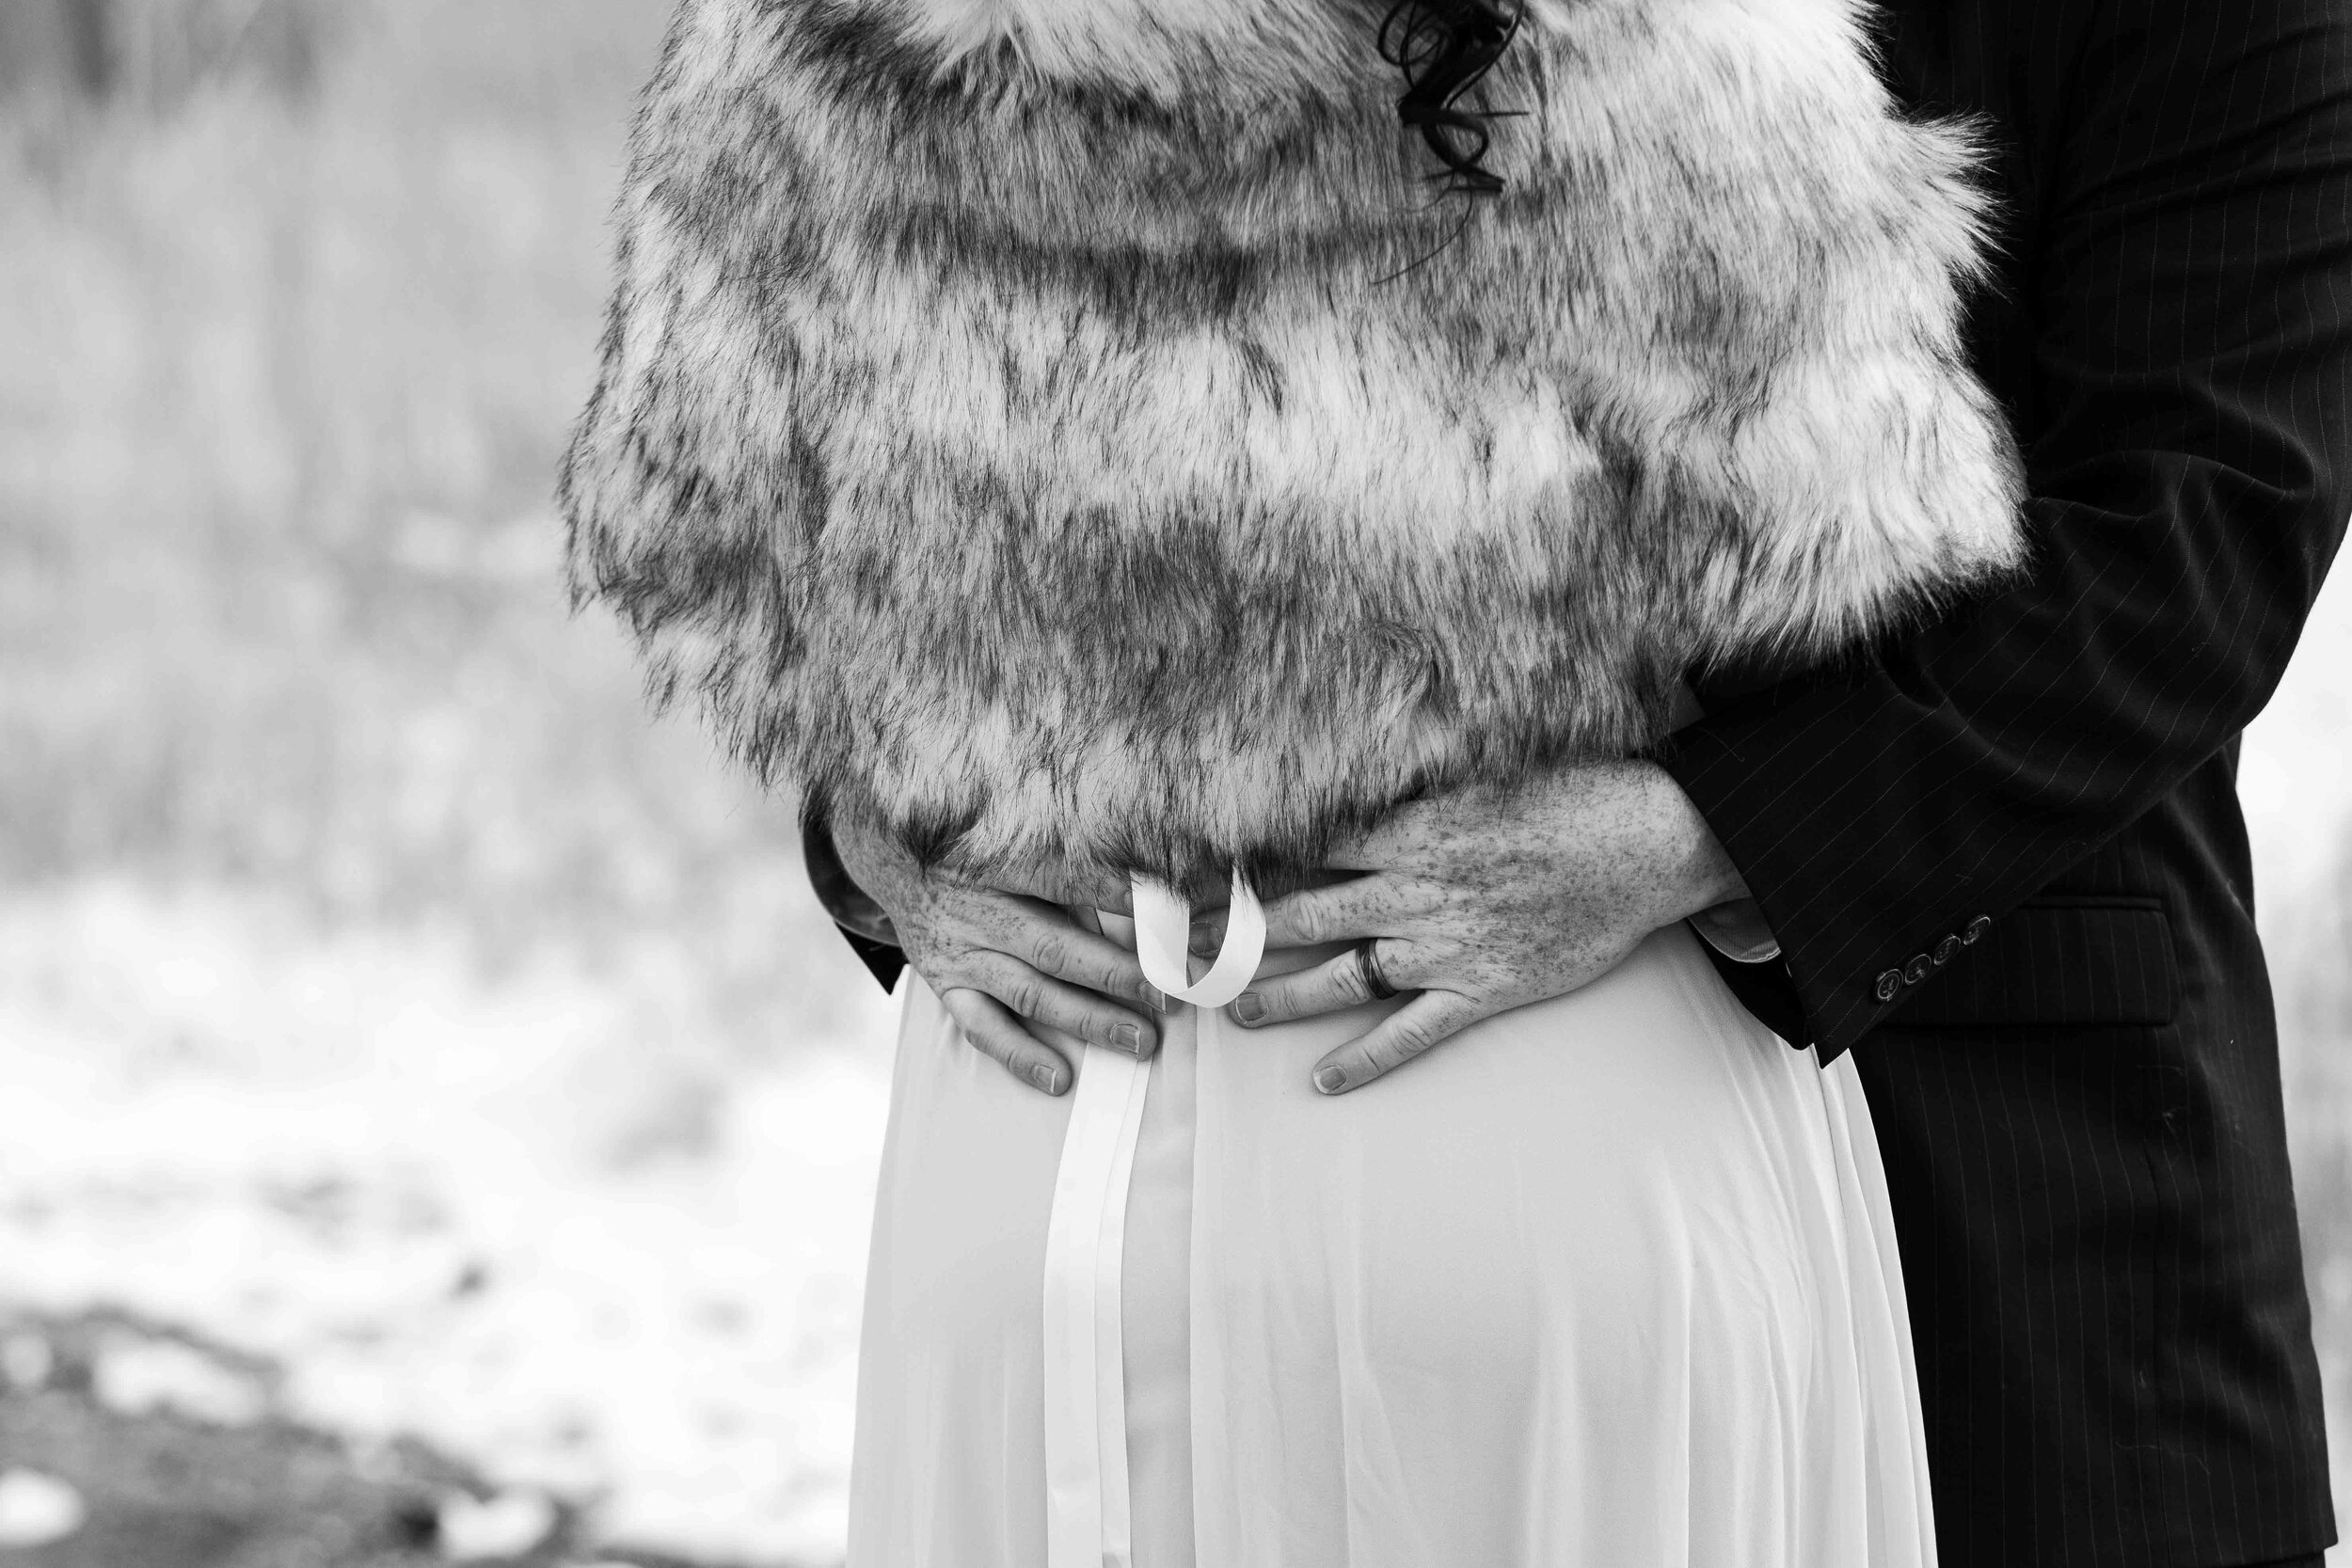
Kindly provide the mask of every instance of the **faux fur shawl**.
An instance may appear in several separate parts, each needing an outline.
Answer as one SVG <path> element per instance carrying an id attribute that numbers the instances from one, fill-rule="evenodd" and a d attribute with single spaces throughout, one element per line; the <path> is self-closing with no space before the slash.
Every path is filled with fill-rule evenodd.
<path id="1" fill-rule="evenodd" d="M 1981 208 L 1963 132 L 1902 119 L 1871 69 L 1858 0 L 1531 0 L 1519 37 L 1481 90 L 1492 108 L 1499 198 L 1432 198 L 1433 158 L 1395 117 L 1401 77 L 1375 51 L 1381 0 L 684 0 L 634 130 L 603 370 L 563 473 L 574 594 L 612 604 L 638 637 L 660 697 L 699 694 L 736 751 L 780 783 L 878 808 L 921 853 L 973 871 L 1050 856 L 1218 891 L 1233 863 L 1265 876 L 1318 861 L 1328 839 L 1425 786 L 1513 780 L 1541 762 L 1639 750 L 1661 736 L 1673 682 L 1715 661 L 1826 657 L 1987 580 L 2020 556 L 2018 464 L 1997 410 L 1961 361 L 1959 290 L 1979 264 Z"/>

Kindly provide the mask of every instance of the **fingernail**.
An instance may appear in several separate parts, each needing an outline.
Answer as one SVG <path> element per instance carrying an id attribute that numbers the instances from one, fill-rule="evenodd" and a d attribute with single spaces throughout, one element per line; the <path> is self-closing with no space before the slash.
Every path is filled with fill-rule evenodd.
<path id="1" fill-rule="evenodd" d="M 1113 1040 L 1117 1048 L 1130 1054 L 1140 1054 L 1142 1040 L 1139 1026 L 1130 1023 L 1118 1025 L 1113 1032 Z"/>
<path id="2" fill-rule="evenodd" d="M 1266 1011 L 1265 1003 L 1261 995 L 1253 991 L 1244 991 L 1234 1001 L 1233 1007 L 1236 1018 L 1244 1023 L 1256 1023 L 1263 1019 Z"/>
<path id="3" fill-rule="evenodd" d="M 1161 1013 L 1168 1012 L 1171 1005 L 1167 995 L 1155 987 L 1148 985 L 1144 988 L 1144 995 L 1149 1004 Z"/>
<path id="4" fill-rule="evenodd" d="M 1061 1086 L 1060 1073 L 1051 1066 L 1041 1064 L 1031 1069 L 1030 1076 L 1040 1088 L 1050 1094 L 1059 1094 Z"/>
<path id="5" fill-rule="evenodd" d="M 1344 1069 L 1337 1067 L 1327 1067 L 1313 1074 L 1313 1083 L 1318 1091 L 1327 1095 L 1336 1094 L 1346 1087 L 1348 1080 Z"/>

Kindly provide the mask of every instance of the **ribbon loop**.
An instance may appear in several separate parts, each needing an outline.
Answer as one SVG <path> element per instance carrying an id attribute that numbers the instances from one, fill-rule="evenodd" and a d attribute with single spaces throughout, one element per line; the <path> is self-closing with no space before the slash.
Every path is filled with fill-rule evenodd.
<path id="1" fill-rule="evenodd" d="M 1190 911 L 1189 902 L 1170 886 L 1136 875 L 1131 879 L 1137 953 L 1148 980 L 1170 997 L 1208 1007 L 1223 1006 L 1248 988 L 1263 957 L 1266 928 L 1263 909 L 1236 866 L 1232 873 L 1229 918 L 1223 944 L 1210 971 L 1197 983 L 1190 981 L 1188 967 Z"/>

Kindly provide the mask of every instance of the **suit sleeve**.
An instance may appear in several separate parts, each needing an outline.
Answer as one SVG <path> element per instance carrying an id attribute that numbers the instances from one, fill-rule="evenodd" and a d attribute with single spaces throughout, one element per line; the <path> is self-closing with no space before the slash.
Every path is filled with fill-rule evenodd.
<path id="1" fill-rule="evenodd" d="M 820 801 L 804 800 L 800 820 L 803 865 L 818 899 L 855 955 L 886 993 L 891 991 L 907 964 L 890 915 L 852 879 L 838 853 L 831 832 L 829 813 Z"/>
<path id="2" fill-rule="evenodd" d="M 1867 658 L 1710 705 L 1663 759 L 1738 863 L 1780 942 L 1804 1042 L 1833 1057 L 1865 1036 L 1955 949 L 2116 833 L 2238 734 L 2275 689 L 2344 531 L 2352 451 L 2352 13 L 2338 0 L 2114 1 L 2090 32 L 2040 185 L 2041 217 L 2011 265 L 2032 352 L 2019 434 L 2026 450 L 2034 566 L 2006 593 L 1883 645 Z"/>

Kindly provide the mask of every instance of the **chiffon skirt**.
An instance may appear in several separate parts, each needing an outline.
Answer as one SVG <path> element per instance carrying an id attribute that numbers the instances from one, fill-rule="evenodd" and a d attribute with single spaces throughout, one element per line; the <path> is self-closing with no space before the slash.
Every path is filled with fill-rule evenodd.
<path id="1" fill-rule="evenodd" d="M 1328 1100 L 1309 1086 L 1311 1064 L 1403 1000 L 1247 1032 L 1220 1013 L 1180 1006 L 1165 1021 L 1135 1143 L 1115 1290 L 1132 1568 L 1928 1568 L 1934 1554 L 1916 1386 L 1883 1169 L 1853 1067 L 1789 1049 L 1739 1007 L 1685 927 L 1658 931 L 1614 971 L 1583 990 L 1484 1021 L 1375 1085 Z M 860 1357 L 850 1543 L 851 1568 L 1044 1568 L 1048 1561 L 1045 1290 L 1049 1215 L 1073 1101 L 1027 1089 L 963 1041 L 933 994 L 910 974 L 873 1238 Z M 1339 948 L 1269 951 L 1260 974 L 1306 966 Z M 1105 1058 L 1062 1037 L 1082 1076 Z M 1104 914 L 1104 930 L 1132 942 L 1130 925 Z"/>

